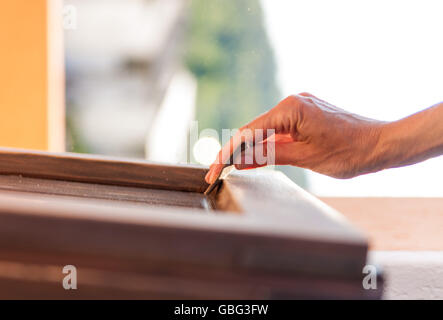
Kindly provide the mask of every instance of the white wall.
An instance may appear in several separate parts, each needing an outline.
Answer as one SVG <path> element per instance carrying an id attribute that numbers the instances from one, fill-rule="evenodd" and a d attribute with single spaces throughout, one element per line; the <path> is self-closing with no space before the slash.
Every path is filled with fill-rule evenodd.
<path id="1" fill-rule="evenodd" d="M 269 34 L 275 49 L 281 86 L 285 95 L 307 91 L 352 112 L 383 120 L 395 120 L 416 112 L 443 100 L 443 20 L 441 16 L 443 9 L 443 0 L 380 0 L 366 1 L 344 0 L 299 0 L 295 1 L 277 0 L 262 0 Z M 308 175 L 311 191 L 322 196 L 443 196 L 443 156 L 412 167 L 391 170 L 350 180 L 338 180 L 315 174 Z"/>
<path id="2" fill-rule="evenodd" d="M 443 251 L 372 251 L 369 256 L 370 263 L 377 264 L 381 266 L 383 270 L 385 280 L 384 299 L 443 299 Z"/>

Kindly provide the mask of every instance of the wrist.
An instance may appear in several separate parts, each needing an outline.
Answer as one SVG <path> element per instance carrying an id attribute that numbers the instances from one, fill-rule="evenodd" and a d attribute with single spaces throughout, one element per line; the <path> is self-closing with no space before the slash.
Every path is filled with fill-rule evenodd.
<path id="1" fill-rule="evenodd" d="M 369 135 L 368 135 L 370 142 L 367 143 L 367 155 L 365 163 L 366 163 L 365 173 L 371 173 L 383 170 L 392 167 L 398 157 L 401 157 L 400 150 L 397 150 L 395 141 L 391 138 L 395 136 L 393 132 L 397 130 L 398 123 L 392 122 L 380 122 L 373 126 Z"/>
<path id="2" fill-rule="evenodd" d="M 374 151 L 374 165 L 375 171 L 380 171 L 386 169 L 391 168 L 395 166 L 398 159 L 404 158 L 404 152 L 405 148 L 403 146 L 408 144 L 404 141 L 406 137 L 399 136 L 397 132 L 402 132 L 402 124 L 398 121 L 384 123 L 381 127 L 378 142 Z"/>
<path id="3" fill-rule="evenodd" d="M 411 117 L 387 123 L 383 127 L 381 131 L 379 142 L 376 149 L 376 155 L 378 170 L 393 168 L 412 164 L 426 159 L 429 147 L 422 139 L 423 134 L 422 130 L 426 130 L 426 127 L 421 125 L 421 121 L 417 121 L 416 117 Z"/>
<path id="4" fill-rule="evenodd" d="M 443 128 L 441 121 L 443 114 L 443 103 L 432 107 L 403 119 L 385 124 L 382 128 L 379 141 L 375 152 L 378 166 L 378 170 L 404 166 L 414 164 L 442 154 L 443 152 Z"/>

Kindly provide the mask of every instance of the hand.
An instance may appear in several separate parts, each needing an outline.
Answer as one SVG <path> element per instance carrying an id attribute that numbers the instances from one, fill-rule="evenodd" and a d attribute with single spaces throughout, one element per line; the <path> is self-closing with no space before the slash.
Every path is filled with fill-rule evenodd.
<path id="1" fill-rule="evenodd" d="M 270 164 L 283 165 L 292 165 L 308 169 L 337 178 L 350 178 L 362 174 L 380 170 L 376 152 L 382 130 L 386 123 L 362 117 L 345 111 L 307 93 L 303 93 L 298 95 L 290 96 L 283 100 L 276 106 L 267 112 L 261 115 L 240 129 L 230 142 L 225 145 L 219 153 L 216 160 L 211 166 L 206 178 L 207 183 L 213 183 L 229 157 L 242 141 L 250 140 L 255 143 L 255 148 L 262 147 L 264 155 L 268 155 L 270 147 L 275 148 L 275 163 L 257 163 L 253 148 L 247 150 L 242 159 L 250 159 L 235 165 L 237 169 L 250 169 Z M 254 134 L 248 138 L 244 133 L 247 129 L 255 132 L 261 129 L 266 133 L 266 129 L 275 129 L 275 134 L 268 137 L 264 134 L 263 139 L 258 139 Z"/>

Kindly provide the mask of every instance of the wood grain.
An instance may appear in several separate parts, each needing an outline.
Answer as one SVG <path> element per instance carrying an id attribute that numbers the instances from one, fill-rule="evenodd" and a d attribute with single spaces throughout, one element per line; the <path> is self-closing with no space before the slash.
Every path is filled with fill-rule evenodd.
<path id="1" fill-rule="evenodd" d="M 87 290 L 78 295 L 85 298 L 121 297 L 216 298 L 334 298 L 349 297 L 364 298 L 369 296 L 361 287 L 362 267 L 366 264 L 367 240 L 338 213 L 295 185 L 281 173 L 262 171 L 233 174 L 223 181 L 220 190 L 209 199 L 219 214 L 207 214 L 202 208 L 203 192 L 207 186 L 203 179 L 207 169 L 193 166 L 175 166 L 128 160 L 68 154 L 53 154 L 1 149 L 0 154 L 0 297 L 18 295 L 34 297 L 41 291 L 42 297 L 66 297 L 65 292 L 61 293 L 53 277 L 54 269 L 67 264 L 75 265 L 85 272 Z M 27 278 L 25 274 L 17 273 L 15 269 L 25 270 L 30 267 L 40 278 Z M 117 282 L 118 286 L 106 286 L 101 279 Z M 370 297 L 380 297 L 380 289 Z"/>
<path id="2" fill-rule="evenodd" d="M 159 164 L 143 161 L 67 153 L 60 154 L 16 149 L 0 148 L 0 174 L 7 175 L 21 175 L 26 177 L 43 178 L 47 179 L 127 186 L 196 192 L 202 193 L 208 186 L 204 179 L 207 169 L 202 167 L 189 165 L 173 165 Z"/>
<path id="3" fill-rule="evenodd" d="M 159 268 L 166 270 L 198 265 L 208 268 L 221 268 L 294 274 L 298 273 L 337 276 L 347 278 L 361 278 L 362 257 L 365 252 L 359 243 L 354 244 L 337 240 L 333 242 L 320 239 L 305 237 L 293 231 L 292 226 L 283 221 L 279 224 L 264 220 L 247 218 L 243 215 L 202 215 L 200 210 L 145 207 L 133 207 L 89 199 L 79 200 L 9 191 L 3 191 L 0 195 L 0 251 L 17 252 L 40 253 L 45 253 L 57 259 L 65 254 L 76 259 L 87 256 L 93 267 L 98 262 L 101 268 L 108 268 L 112 264 L 107 260 L 117 259 L 121 261 L 120 269 L 128 262 L 131 269 L 138 268 L 146 271 Z M 133 266 L 129 261 L 137 261 Z M 42 261 L 47 263 L 49 258 Z"/>
<path id="4" fill-rule="evenodd" d="M 357 298 L 372 299 L 379 297 L 382 286 L 380 281 L 378 290 L 363 290 L 360 283 L 353 281 L 330 278 L 308 277 L 282 277 L 270 275 L 261 275 L 245 273 L 213 272 L 206 270 L 194 269 L 192 273 L 186 273 L 170 275 L 163 273 L 154 274 L 118 272 L 87 268 L 81 266 L 77 267 L 77 273 L 82 276 L 77 290 L 64 290 L 61 286 L 63 265 L 42 265 L 15 263 L 0 261 L 0 292 L 0 299 L 171 299 L 295 299 L 299 298 L 328 299 L 353 299 Z M 30 290 L 30 288 L 38 288 L 38 290 Z"/>
<path id="5" fill-rule="evenodd" d="M 304 235 L 310 238 L 326 239 L 332 243 L 337 242 L 348 242 L 353 245 L 359 245 L 366 246 L 367 238 L 350 224 L 343 216 L 295 184 L 281 172 L 270 170 L 232 174 L 225 179 L 223 187 L 229 189 L 230 194 L 235 196 L 235 200 L 240 206 L 240 210 L 254 219 L 268 221 L 270 229 L 275 224 L 289 224 L 294 234 Z"/>
<path id="6" fill-rule="evenodd" d="M 46 194 L 56 196 L 70 196 L 70 199 L 75 200 L 75 197 L 108 200 L 114 202 L 123 202 L 124 206 L 133 203 L 138 203 L 141 205 L 182 207 L 203 209 L 208 210 L 212 208 L 204 195 L 200 193 L 169 190 L 153 189 L 107 185 L 94 184 L 54 180 L 34 178 L 30 178 L 19 176 L 8 176 L 0 175 L 0 190 L 5 190 L 26 192 Z"/>
<path id="7" fill-rule="evenodd" d="M 258 228 L 240 216 L 215 216 L 188 214 L 196 211 L 171 210 L 147 209 L 110 205 L 109 201 L 101 203 L 91 199 L 82 202 L 42 195 L 3 191 L 0 195 L 0 260 L 4 262 L 0 267 L 0 296 L 12 297 L 14 293 L 22 298 L 67 297 L 66 292 L 56 283 L 57 273 L 64 265 L 75 265 L 84 282 L 83 291 L 78 291 L 78 298 L 216 298 L 220 299 L 261 298 L 367 298 L 368 293 L 362 290 L 360 273 L 357 277 L 352 271 L 360 267 L 348 246 L 294 238 L 282 232 L 266 233 L 266 226 Z M 32 270 L 31 274 L 20 272 L 20 268 Z"/>

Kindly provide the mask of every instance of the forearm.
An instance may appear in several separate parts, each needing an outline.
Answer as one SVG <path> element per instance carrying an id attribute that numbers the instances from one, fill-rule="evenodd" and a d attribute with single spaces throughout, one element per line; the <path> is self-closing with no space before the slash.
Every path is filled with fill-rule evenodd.
<path id="1" fill-rule="evenodd" d="M 282 165 L 292 165 L 312 170 L 336 178 L 349 178 L 385 169 L 409 165 L 443 154 L 443 102 L 430 108 L 406 118 L 392 122 L 384 122 L 367 119 L 338 108 L 308 93 L 303 93 L 298 95 L 287 97 L 272 109 L 256 118 L 243 127 L 249 130 L 275 130 L 275 136 L 273 140 L 261 141 L 256 139 L 254 144 L 269 148 L 269 141 L 274 149 L 273 164 Z M 213 183 L 223 168 L 223 155 L 230 155 L 236 142 L 238 146 L 241 139 L 237 136 L 224 146 L 217 157 L 206 177 L 207 183 Z M 248 166 L 240 166 L 241 169 L 260 167 L 264 164 L 253 163 Z"/>
<path id="2" fill-rule="evenodd" d="M 405 166 L 420 162 L 443 154 L 443 102 L 425 110 L 400 120 L 386 124 L 381 131 L 379 139 L 374 155 L 374 171 L 390 168 Z"/>

